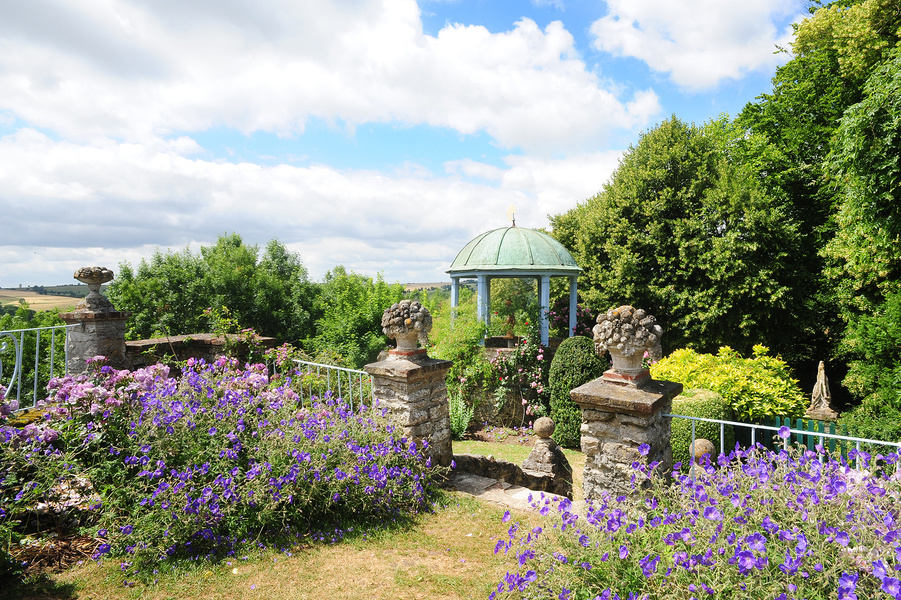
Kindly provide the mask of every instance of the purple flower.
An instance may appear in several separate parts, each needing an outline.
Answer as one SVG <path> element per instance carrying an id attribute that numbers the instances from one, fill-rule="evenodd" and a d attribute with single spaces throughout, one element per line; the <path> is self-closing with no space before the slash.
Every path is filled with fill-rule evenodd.
<path id="1" fill-rule="evenodd" d="M 629 555 L 629 551 L 626 545 L 621 545 L 619 549 L 619 557 L 620 559 L 624 559 Z"/>
<path id="2" fill-rule="evenodd" d="M 839 577 L 838 588 L 838 596 L 839 600 L 847 598 L 849 600 L 857 600 L 857 596 L 854 592 L 859 577 L 859 573 L 844 573 Z"/>
<path id="3" fill-rule="evenodd" d="M 881 590 L 895 598 L 901 598 L 901 583 L 897 578 L 891 577 L 887 577 L 882 580 Z"/>
<path id="4" fill-rule="evenodd" d="M 641 456 L 647 456 L 651 447 L 648 444 L 644 443 L 639 446 L 638 451 Z"/>
<path id="5" fill-rule="evenodd" d="M 510 520 L 511 516 L 511 515 L 508 509 L 504 514 L 502 518 L 502 522 L 505 523 L 506 523 Z"/>
<path id="6" fill-rule="evenodd" d="M 723 517 L 722 513 L 714 506 L 709 506 L 704 509 L 703 515 L 705 519 L 716 521 L 722 521 Z"/>
<path id="7" fill-rule="evenodd" d="M 788 438 L 790 434 L 790 430 L 788 426 L 783 426 L 779 428 L 778 432 L 778 436 L 784 439 Z"/>

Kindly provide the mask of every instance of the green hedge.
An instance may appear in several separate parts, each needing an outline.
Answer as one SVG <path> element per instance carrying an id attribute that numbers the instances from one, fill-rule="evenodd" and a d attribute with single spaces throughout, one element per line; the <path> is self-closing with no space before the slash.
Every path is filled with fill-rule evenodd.
<path id="1" fill-rule="evenodd" d="M 687 389 L 673 400 L 672 414 L 723 420 L 731 420 L 732 415 L 728 405 L 720 394 L 709 390 L 699 389 Z M 690 464 L 690 448 L 692 437 L 692 421 L 695 425 L 695 438 L 712 441 L 718 456 L 720 445 L 720 424 L 685 419 L 673 418 L 671 422 L 671 444 L 674 463 L 681 462 L 684 468 Z M 727 454 L 735 447 L 735 434 L 732 426 L 724 426 L 725 439 L 723 447 Z"/>
<path id="2" fill-rule="evenodd" d="M 788 367 L 780 358 L 768 356 L 768 348 L 756 344 L 753 357 L 745 359 L 729 347 L 722 347 L 716 355 L 698 353 L 690 349 L 680 349 L 650 367 L 654 379 L 680 382 L 686 388 L 697 388 L 711 390 L 721 395 L 731 409 L 737 421 L 754 422 L 765 417 L 801 417 L 808 406 L 796 380 L 791 377 Z"/>
<path id="3" fill-rule="evenodd" d="M 571 390 L 602 375 L 607 363 L 596 354 L 593 342 L 589 337 L 575 336 L 564 340 L 556 350 L 549 372 L 550 404 L 551 417 L 555 423 L 553 438 L 560 445 L 569 448 L 580 448 L 581 409 L 572 401 L 569 394 Z"/>

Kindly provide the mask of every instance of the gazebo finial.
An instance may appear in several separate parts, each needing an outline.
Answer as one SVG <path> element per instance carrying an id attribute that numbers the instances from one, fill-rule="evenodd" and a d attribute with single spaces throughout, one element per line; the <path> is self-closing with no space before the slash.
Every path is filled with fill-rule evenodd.
<path id="1" fill-rule="evenodd" d="M 506 214 L 507 218 L 511 220 L 513 228 L 514 226 L 515 228 L 515 206 L 516 205 L 512 204 L 508 207 Z"/>

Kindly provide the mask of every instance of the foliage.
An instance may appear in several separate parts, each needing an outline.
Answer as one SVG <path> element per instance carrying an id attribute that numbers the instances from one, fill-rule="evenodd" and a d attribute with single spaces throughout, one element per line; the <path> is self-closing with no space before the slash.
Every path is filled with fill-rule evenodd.
<path id="1" fill-rule="evenodd" d="M 525 414 L 537 417 L 549 414 L 547 380 L 550 361 L 545 356 L 547 350 L 540 342 L 540 326 L 534 317 L 525 323 L 529 328 L 527 336 L 518 340 L 512 351 L 500 350 L 489 360 L 496 378 L 497 385 L 495 394 L 499 401 L 506 398 L 509 393 L 519 397 L 525 409 Z"/>
<path id="2" fill-rule="evenodd" d="M 695 439 L 706 439 L 712 442 L 716 449 L 720 449 L 720 424 L 686 419 L 672 418 L 671 423 L 671 444 L 674 463 L 682 463 L 684 471 L 691 464 L 692 422 L 695 428 Z M 709 390 L 687 389 L 674 399 L 671 410 L 672 414 L 722 420 L 732 420 L 732 412 L 722 396 Z M 730 452 L 735 446 L 735 436 L 733 426 L 724 426 L 723 448 Z"/>
<path id="3" fill-rule="evenodd" d="M 450 426 L 452 440 L 462 440 L 472 421 L 474 414 L 474 408 L 466 403 L 459 390 L 449 394 L 448 398 L 449 402 Z"/>
<path id="4" fill-rule="evenodd" d="M 523 336 L 528 334 L 528 324 L 538 312 L 538 301 L 535 280 L 527 278 L 495 278 L 490 281 L 491 287 L 490 293 L 492 318 L 490 335 L 501 336 L 507 335 L 511 327 L 509 323 L 512 317 L 513 324 L 512 328 L 514 336 Z"/>
<path id="5" fill-rule="evenodd" d="M 641 496 L 606 497 L 577 512 L 571 501 L 543 501 L 542 514 L 557 509 L 550 526 L 521 529 L 517 523 L 509 527 L 508 540 L 498 540 L 494 551 L 514 552 L 520 564 L 501 581 L 490 599 L 509 598 L 559 599 L 616 598 L 777 598 L 900 598 L 901 590 L 896 570 L 901 566 L 901 551 L 897 504 L 901 496 L 901 482 L 893 473 L 899 457 L 893 453 L 878 460 L 889 468 L 855 471 L 843 459 L 800 449 L 774 454 L 759 448 L 735 452 L 696 470 L 694 477 L 674 471 L 671 487 L 657 471 L 638 461 L 635 466 L 636 488 L 650 477 L 654 494 L 642 501 Z M 864 469 L 877 466 L 866 454 L 862 454 Z"/>
<path id="6" fill-rule="evenodd" d="M 668 345 L 712 351 L 725 343 L 747 353 L 757 340 L 764 340 L 781 352 L 791 351 L 799 336 L 799 319 L 787 321 L 772 318 L 774 314 L 789 312 L 800 298 L 795 284 L 805 268 L 796 261 L 800 232 L 782 200 L 769 194 L 746 165 L 732 158 L 732 150 L 746 134 L 722 119 L 702 127 L 687 124 L 674 117 L 642 135 L 637 146 L 630 147 L 602 191 L 568 213 L 553 218 L 554 236 L 568 247 L 584 270 L 580 280 L 580 293 L 594 312 L 624 304 L 643 308 L 667 325 Z"/>
<path id="7" fill-rule="evenodd" d="M 414 513 L 424 507 L 432 475 L 438 472 L 424 456 L 424 448 L 398 435 L 379 406 L 350 410 L 342 400 L 329 396 L 310 406 L 299 407 L 291 376 L 270 381 L 264 364 L 241 369 L 224 357 L 212 365 L 188 360 L 179 379 L 168 378 L 168 367 L 157 365 L 133 372 L 114 370 L 96 361 L 90 374 L 53 380 L 53 402 L 43 421 L 20 430 L 3 427 L 0 448 L 0 491 L 7 521 L 38 502 L 54 501 L 62 483 L 86 479 L 98 499 L 88 512 L 96 522 L 89 531 L 104 541 L 96 556 L 108 553 L 124 556 L 123 571 L 132 563 L 143 566 L 174 556 L 230 553 L 247 540 L 316 530 L 336 522 L 397 518 Z"/>
<path id="8" fill-rule="evenodd" d="M 382 333 L 381 318 L 384 310 L 404 298 L 404 288 L 399 284 L 386 284 L 380 273 L 375 279 L 352 272 L 339 265 L 327 273 L 319 289 L 315 305 L 315 336 L 305 341 L 304 346 L 307 351 L 314 354 L 329 350 L 333 350 L 344 356 L 348 363 L 358 368 L 375 361 L 379 353 L 388 346 L 388 338 Z"/>
<path id="9" fill-rule="evenodd" d="M 22 407 L 34 405 L 35 400 L 34 395 L 35 357 L 38 341 L 37 332 L 27 332 L 23 334 L 14 334 L 16 343 L 8 336 L 0 337 L 0 370 L 4 377 L 0 384 L 9 386 L 9 398 L 15 398 L 18 391 Z M 52 331 L 41 331 L 40 336 L 40 354 L 37 366 L 37 387 L 40 395 L 51 377 L 51 371 L 57 375 L 65 372 L 65 332 L 59 328 L 54 335 Z M 64 325 L 57 309 L 46 311 L 36 312 L 21 305 L 14 313 L 0 315 L 0 331 L 11 331 Z M 10 382 L 15 362 L 15 350 L 17 342 L 22 342 L 21 352 L 22 358 L 21 380 L 17 374 L 16 381 L 22 381 L 22 389 L 18 390 L 15 382 Z M 53 350 L 53 360 L 51 365 L 51 350 Z"/>
<path id="10" fill-rule="evenodd" d="M 868 439 L 901 442 L 901 411 L 898 407 L 901 402 L 901 366 L 894 371 L 893 390 L 885 390 L 886 396 L 878 396 L 869 398 L 850 410 L 841 414 L 838 422 L 841 427 L 846 427 L 849 435 Z M 887 395 L 889 391 L 895 392 L 891 395 Z"/>
<path id="11" fill-rule="evenodd" d="M 592 339 L 584 336 L 575 336 L 563 340 L 557 349 L 551 362 L 548 379 L 550 395 L 550 417 L 554 420 L 555 428 L 553 439 L 564 448 L 579 448 L 581 437 L 580 429 L 582 421 L 581 409 L 570 399 L 570 391 L 581 385 L 602 375 L 608 363 L 597 355 Z"/>
<path id="12" fill-rule="evenodd" d="M 718 354 L 700 354 L 690 349 L 678 350 L 651 366 L 651 374 L 656 379 L 680 382 L 686 388 L 700 388 L 714 391 L 724 399 L 737 420 L 751 422 L 769 416 L 800 417 L 806 408 L 806 402 L 795 380 L 790 376 L 787 366 L 780 358 L 769 356 L 767 348 L 756 344 L 752 358 L 743 358 L 728 346 L 720 348 Z"/>
<path id="13" fill-rule="evenodd" d="M 433 311 L 433 328 L 431 333 L 429 355 L 434 358 L 448 360 L 453 362 L 446 379 L 449 393 L 459 395 L 470 407 L 475 408 L 491 394 L 495 386 L 494 374 L 482 345 L 486 332 L 484 324 L 477 318 L 475 296 L 466 289 L 457 308 L 452 310 L 448 302 L 441 305 Z"/>
<path id="14" fill-rule="evenodd" d="M 186 248 L 179 252 L 155 252 L 149 262 L 142 259 L 135 271 L 128 263 L 121 263 L 116 279 L 110 284 L 107 295 L 118 309 L 133 313 L 128 321 L 127 340 L 204 332 L 210 325 L 206 311 L 210 309 L 227 309 L 230 316 L 244 328 L 252 328 L 262 335 L 274 337 L 281 342 L 295 342 L 312 334 L 311 309 L 315 292 L 298 255 L 289 252 L 278 240 L 269 241 L 261 258 L 257 246 L 245 244 L 238 234 L 221 235 L 215 245 L 201 247 L 199 256 Z"/>
<path id="15" fill-rule="evenodd" d="M 560 336 L 565 338 L 569 337 L 569 296 L 559 298 L 553 302 L 548 314 L 550 329 L 557 332 Z M 585 336 L 590 338 L 593 336 L 592 329 L 595 323 L 596 315 L 592 315 L 582 304 L 576 304 L 576 323 L 574 335 L 579 336 Z"/>
<path id="16" fill-rule="evenodd" d="M 840 230 L 823 252 L 835 262 L 830 272 L 837 288 L 843 316 L 847 326 L 841 349 L 845 358 L 850 359 L 850 370 L 843 384 L 866 403 L 888 402 L 896 408 L 892 381 L 893 372 L 901 366 L 901 353 L 897 341 L 901 332 L 897 322 L 901 314 L 901 231 L 901 160 L 897 152 L 901 137 L 901 47 L 892 51 L 891 58 L 876 70 L 866 84 L 864 99 L 846 111 L 835 138 L 829 164 L 840 199 L 837 221 Z M 862 412 L 880 412 L 874 408 Z"/>
<path id="17" fill-rule="evenodd" d="M 901 37 L 901 11 L 894 0 L 866 0 L 858 3 L 837 2 L 821 8 L 797 27 L 792 47 L 795 53 L 802 56 L 827 49 L 836 53 L 842 77 L 853 79 L 866 79 L 873 67 L 884 61 L 889 50 L 896 45 Z"/>

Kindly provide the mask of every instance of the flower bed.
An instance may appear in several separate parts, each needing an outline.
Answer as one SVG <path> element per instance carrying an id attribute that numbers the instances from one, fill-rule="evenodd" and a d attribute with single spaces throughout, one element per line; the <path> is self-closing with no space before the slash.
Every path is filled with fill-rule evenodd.
<path id="1" fill-rule="evenodd" d="M 222 358 L 213 364 L 188 360 L 179 379 L 169 378 L 168 367 L 157 365 L 133 372 L 116 370 L 97 362 L 88 376 L 68 377 L 51 382 L 53 402 L 41 423 L 24 428 L 0 427 L 0 533 L 7 532 L 38 503 L 53 504 L 60 489 L 77 479 L 90 481 L 90 505 L 67 504 L 58 519 L 75 519 L 102 541 L 94 557 L 110 554 L 126 556 L 125 563 L 147 564 L 172 556 L 233 553 L 242 542 L 340 528 L 355 522 L 389 520 L 415 513 L 427 505 L 429 484 L 440 469 L 432 468 L 421 447 L 398 435 L 377 406 L 352 410 L 339 399 L 327 397 L 311 406 L 300 407 L 290 377 L 270 381 L 263 364 L 240 369 L 235 361 Z"/>
<path id="2" fill-rule="evenodd" d="M 866 470 L 855 470 L 847 461 L 818 452 L 797 450 L 775 454 L 760 447 L 720 457 L 718 463 L 696 468 L 695 478 L 673 470 L 671 486 L 644 464 L 635 463 L 635 483 L 651 477 L 654 492 L 641 502 L 625 496 L 591 504 L 579 514 L 570 502 L 544 502 L 541 513 L 556 511 L 551 525 L 521 532 L 516 524 L 510 527 L 508 540 L 500 540 L 494 550 L 515 553 L 521 569 L 507 575 L 490 598 L 612 599 L 617 598 L 848 598 L 901 598 L 901 517 L 901 481 L 896 470 L 899 455 L 857 456 Z"/>

